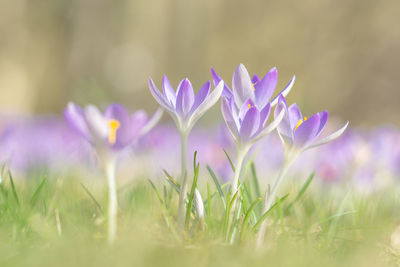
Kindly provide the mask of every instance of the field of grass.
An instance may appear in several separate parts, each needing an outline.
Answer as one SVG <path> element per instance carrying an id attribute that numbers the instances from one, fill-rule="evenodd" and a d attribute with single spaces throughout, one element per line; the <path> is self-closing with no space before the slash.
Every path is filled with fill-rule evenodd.
<path id="1" fill-rule="evenodd" d="M 369 194 L 360 194 L 345 186 L 338 188 L 321 188 L 315 180 L 305 177 L 300 179 L 303 184 L 294 184 L 288 179 L 282 191 L 289 195 L 282 195 L 266 218 L 268 225 L 264 246 L 255 247 L 257 224 L 261 216 L 261 206 L 258 199 L 260 192 L 254 175 L 248 174 L 242 186 L 241 212 L 233 227 L 228 231 L 226 224 L 226 201 L 227 187 L 214 182 L 207 170 L 202 170 L 199 176 L 199 188 L 203 197 L 206 217 L 201 225 L 194 212 L 188 215 L 186 231 L 182 232 L 175 227 L 174 220 L 178 199 L 177 189 L 172 180 L 150 182 L 145 179 L 135 179 L 134 183 L 119 189 L 118 233 L 115 245 L 108 245 L 106 236 L 107 228 L 106 208 L 107 204 L 107 193 L 100 177 L 95 181 L 72 175 L 54 176 L 32 175 L 27 179 L 13 179 L 4 169 L 0 189 L 0 266 L 374 266 L 399 265 L 400 259 L 393 244 L 394 232 L 400 220 L 399 193 L 395 188 Z"/>

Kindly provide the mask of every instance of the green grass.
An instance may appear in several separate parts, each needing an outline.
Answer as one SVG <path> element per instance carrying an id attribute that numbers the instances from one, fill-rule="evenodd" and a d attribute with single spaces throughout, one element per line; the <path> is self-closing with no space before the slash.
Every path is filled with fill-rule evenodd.
<path id="1" fill-rule="evenodd" d="M 279 199 L 267 214 L 261 214 L 260 194 L 265 190 L 257 178 L 256 170 L 253 165 L 241 187 L 239 214 L 234 214 L 233 225 L 228 224 L 232 197 L 227 185 L 220 184 L 212 169 L 198 168 L 195 161 L 196 174 L 205 205 L 205 229 L 201 228 L 194 208 L 193 193 L 196 183 L 189 192 L 189 210 L 186 217 L 186 229 L 183 234 L 175 228 L 174 218 L 177 207 L 179 185 L 171 175 L 164 180 L 150 183 L 144 179 L 137 178 L 135 183 L 119 190 L 118 239 L 112 247 L 107 244 L 105 211 L 107 200 L 106 189 L 100 183 L 69 175 L 61 177 L 41 176 L 15 180 L 9 175 L 3 173 L 0 188 L 0 266 L 382 266 L 399 263 L 400 259 L 390 247 L 390 237 L 400 220 L 399 195 L 395 188 L 368 195 L 357 194 L 345 186 L 338 191 L 319 187 L 313 182 L 314 176 L 298 178 L 303 183 L 293 185 L 293 180 L 287 179 Z M 259 249 L 255 249 L 255 234 L 262 219 L 267 219 L 269 225 L 264 246 Z"/>

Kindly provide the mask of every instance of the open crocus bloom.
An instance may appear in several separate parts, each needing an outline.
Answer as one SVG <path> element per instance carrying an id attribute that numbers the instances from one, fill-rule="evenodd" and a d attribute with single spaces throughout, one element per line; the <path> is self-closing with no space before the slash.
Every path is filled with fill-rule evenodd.
<path id="1" fill-rule="evenodd" d="M 174 120 L 181 133 L 188 133 L 200 117 L 217 102 L 221 95 L 223 88 L 223 81 L 219 82 L 215 89 L 210 93 L 211 85 L 209 81 L 204 84 L 198 92 L 196 96 L 189 80 L 187 79 L 182 80 L 179 84 L 176 93 L 165 74 L 162 82 L 163 94 L 158 90 L 151 78 L 149 78 L 149 85 L 151 93 L 155 99 L 171 116 Z"/>
<path id="2" fill-rule="evenodd" d="M 233 75 L 232 86 L 232 92 L 226 84 L 224 87 L 222 109 L 223 116 L 228 127 L 237 144 L 243 146 L 247 146 L 252 144 L 269 133 L 276 128 L 283 116 L 284 111 L 270 124 L 266 126 L 271 111 L 271 107 L 277 103 L 276 97 L 270 101 L 277 84 L 277 72 L 276 68 L 271 69 L 261 80 L 256 74 L 251 79 L 244 65 L 240 64 L 235 70 Z M 295 81 L 295 75 L 283 90 L 279 94 L 287 95 L 290 91 Z M 211 70 L 214 83 L 220 82 L 221 79 L 212 68 Z"/>
<path id="3" fill-rule="evenodd" d="M 276 88 L 278 76 L 277 69 L 273 68 L 261 79 L 255 74 L 252 79 L 244 65 L 240 63 L 234 72 L 232 82 L 232 91 L 225 83 L 222 96 L 226 98 L 234 98 L 234 103 L 239 110 L 243 105 L 249 99 L 253 102 L 255 107 L 259 110 L 262 110 L 269 102 L 272 107 L 276 105 L 280 94 L 285 96 L 289 93 L 293 86 L 295 81 L 295 75 L 292 78 L 282 91 L 275 97 L 271 101 L 271 98 Z M 211 69 L 214 84 L 220 83 L 221 79 L 215 71 Z"/>
<path id="4" fill-rule="evenodd" d="M 239 145 L 250 145 L 275 129 L 280 122 L 284 115 L 283 112 L 271 123 L 266 127 L 267 122 L 271 111 L 271 104 L 267 103 L 264 108 L 260 110 L 251 99 L 249 99 L 243 103 L 239 110 L 234 103 L 234 97 L 231 98 L 224 98 L 222 104 L 222 111 L 224 119 L 235 141 Z"/>
<path id="5" fill-rule="evenodd" d="M 64 111 L 64 116 L 69 126 L 73 129 L 80 135 L 98 148 L 107 148 L 113 150 L 121 150 L 129 145 L 138 138 L 152 129 L 162 116 L 162 110 L 159 110 L 149 119 L 144 111 L 140 110 L 131 115 L 127 113 L 124 107 L 118 104 L 111 104 L 103 114 L 95 105 L 87 105 L 84 109 L 73 103 L 69 103 L 67 107 Z"/>
<path id="6" fill-rule="evenodd" d="M 324 128 L 328 120 L 328 112 L 325 111 L 315 114 L 308 118 L 303 116 L 297 104 L 292 104 L 289 108 L 284 97 L 280 95 L 277 108 L 275 110 L 275 116 L 278 116 L 282 110 L 285 110 L 285 115 L 282 121 L 278 127 L 278 132 L 285 146 L 299 150 L 305 150 L 314 147 L 319 146 L 334 140 L 343 134 L 348 125 L 349 121 L 341 128 L 327 137 L 317 140 Z"/>

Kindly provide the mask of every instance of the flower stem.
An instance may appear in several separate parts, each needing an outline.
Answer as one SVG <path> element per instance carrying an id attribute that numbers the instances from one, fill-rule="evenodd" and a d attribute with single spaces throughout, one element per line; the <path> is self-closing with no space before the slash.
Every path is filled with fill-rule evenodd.
<path id="1" fill-rule="evenodd" d="M 240 177 L 242 169 L 243 162 L 248 150 L 249 149 L 243 149 L 239 148 L 238 150 L 237 148 L 237 157 L 236 161 L 235 168 L 234 178 L 232 182 L 232 191 L 231 193 L 233 197 L 238 189 L 238 184 Z"/>
<path id="2" fill-rule="evenodd" d="M 297 157 L 292 153 L 291 154 L 292 150 L 285 160 L 284 165 L 278 176 L 272 189 L 272 190 L 267 189 L 264 199 L 264 203 L 263 207 L 262 214 L 266 213 L 271 207 L 273 202 L 275 199 L 277 191 L 280 186 L 283 179 L 286 175 L 289 168 Z M 264 240 L 266 230 L 267 226 L 267 220 L 264 220 L 261 225 L 259 231 L 257 235 L 257 247 L 261 246 Z"/>
<path id="3" fill-rule="evenodd" d="M 107 178 L 109 194 L 108 205 L 108 240 L 110 244 L 113 244 L 115 240 L 116 236 L 117 228 L 117 210 L 118 206 L 117 201 L 117 194 L 115 177 L 116 167 L 116 161 L 113 157 L 106 162 L 105 167 L 106 174 Z"/>
<path id="4" fill-rule="evenodd" d="M 238 146 L 237 149 L 237 156 L 236 160 L 234 178 L 232 182 L 231 189 L 231 197 L 233 198 L 235 195 L 238 189 L 238 184 L 239 182 L 244 160 L 247 153 L 249 149 L 249 147 L 242 147 Z M 238 194 L 232 205 L 229 216 L 228 227 L 227 226 L 226 238 L 227 242 L 229 239 L 230 229 L 232 225 L 233 221 L 235 217 L 236 207 L 239 200 L 238 200 L 240 196 L 239 193 Z M 228 203 L 230 201 L 232 200 L 228 200 Z M 227 204 L 227 208 L 228 206 L 229 204 Z"/>
<path id="5" fill-rule="evenodd" d="M 182 183 L 181 184 L 181 188 L 179 196 L 179 202 L 177 220 L 178 228 L 182 230 L 184 228 L 185 222 L 186 206 L 187 184 L 187 171 L 186 167 L 187 163 L 186 164 L 187 143 L 188 135 L 185 133 L 181 133 L 181 179 Z"/>

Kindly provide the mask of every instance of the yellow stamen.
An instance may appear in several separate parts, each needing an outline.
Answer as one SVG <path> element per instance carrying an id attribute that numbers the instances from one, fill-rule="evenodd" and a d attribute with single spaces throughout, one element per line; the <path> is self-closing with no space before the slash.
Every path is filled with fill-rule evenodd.
<path id="1" fill-rule="evenodd" d="M 257 83 L 252 83 L 253 87 L 253 91 L 255 91 L 255 85 L 258 83 L 256 82 Z"/>
<path id="2" fill-rule="evenodd" d="M 303 117 L 305 118 L 301 119 L 298 121 L 296 126 L 294 130 L 296 131 L 299 126 L 308 119 L 306 118 L 308 117 Z"/>
<path id="3" fill-rule="evenodd" d="M 249 104 L 248 103 L 249 109 L 253 107 L 251 106 L 253 105 Z"/>
<path id="4" fill-rule="evenodd" d="M 120 123 L 119 121 L 115 119 L 108 120 L 109 132 L 108 140 L 110 144 L 115 144 L 116 142 L 116 137 L 117 131 L 120 127 Z"/>

